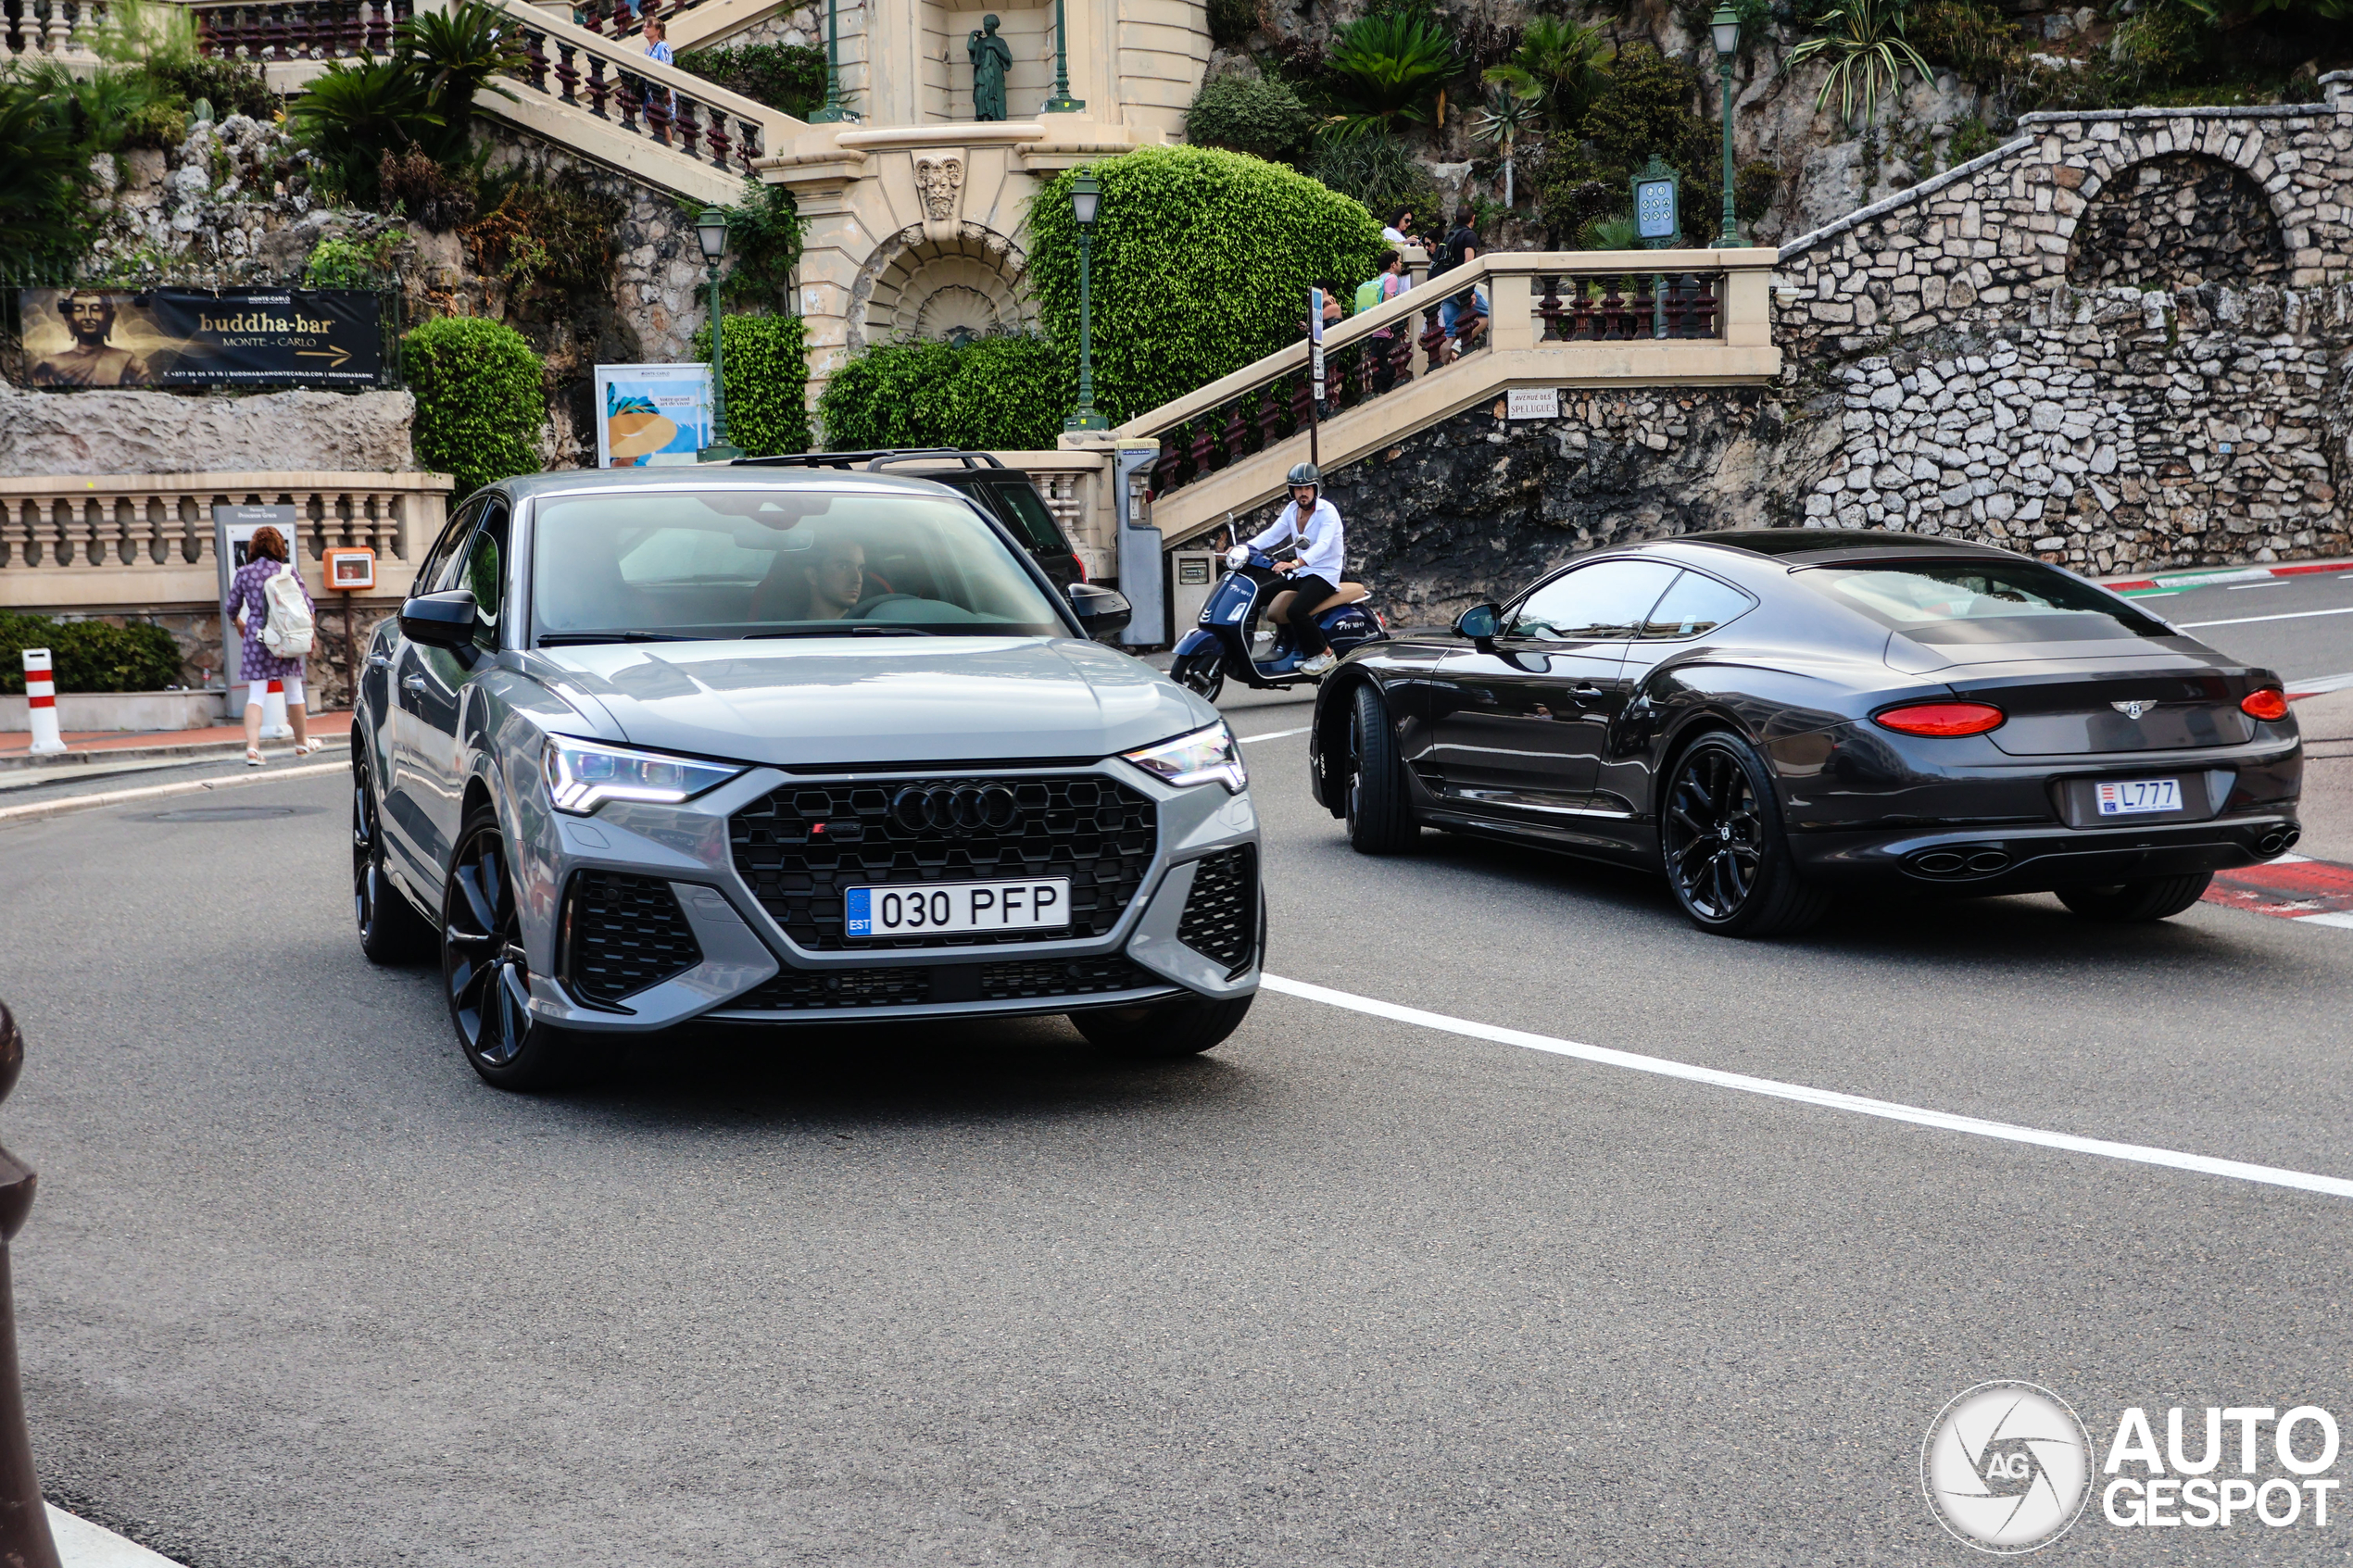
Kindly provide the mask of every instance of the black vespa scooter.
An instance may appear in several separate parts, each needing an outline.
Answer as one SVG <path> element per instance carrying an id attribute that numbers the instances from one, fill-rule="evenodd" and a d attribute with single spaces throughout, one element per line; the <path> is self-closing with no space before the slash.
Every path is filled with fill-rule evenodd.
<path id="1" fill-rule="evenodd" d="M 1273 558 L 1238 543 L 1226 552 L 1227 573 L 1212 590 L 1194 628 L 1177 644 L 1171 677 L 1214 703 L 1228 676 L 1252 688 L 1286 690 L 1302 682 L 1315 684 L 1320 678 L 1299 671 L 1302 659 L 1287 620 L 1278 621 L 1271 612 L 1275 599 L 1290 588 L 1290 580 L 1273 570 Z M 1357 646 L 1389 637 L 1383 620 L 1365 601 L 1370 593 L 1364 583 L 1342 583 L 1315 615 L 1336 656 L 1344 656 Z"/>

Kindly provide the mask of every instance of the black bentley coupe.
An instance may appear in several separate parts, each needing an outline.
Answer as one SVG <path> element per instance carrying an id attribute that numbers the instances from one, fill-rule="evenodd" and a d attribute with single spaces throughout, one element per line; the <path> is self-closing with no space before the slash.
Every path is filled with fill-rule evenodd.
<path id="1" fill-rule="evenodd" d="M 1507 603 L 1467 609 L 1448 633 L 1409 633 L 1357 650 L 1321 684 L 1310 747 L 1315 795 L 1369 855 L 1404 851 L 1426 824 L 1663 871 L 1692 922 L 1725 935 L 1792 933 L 1818 917 L 1838 887 L 1872 886 L 1949 896 L 2053 891 L 2077 914 L 2110 921 L 2159 921 L 2194 904 L 2217 871 L 2277 857 L 2296 842 L 2302 746 L 2279 677 L 2208 648 L 2132 603 L 2072 574 L 2001 549 L 1925 535 L 1786 528 L 1701 533 L 1597 553 L 1554 571 Z"/>

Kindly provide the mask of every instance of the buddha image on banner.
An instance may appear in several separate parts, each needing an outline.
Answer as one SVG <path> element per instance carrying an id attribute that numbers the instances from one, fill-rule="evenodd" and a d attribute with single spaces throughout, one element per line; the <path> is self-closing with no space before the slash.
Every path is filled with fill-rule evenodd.
<path id="1" fill-rule="evenodd" d="M 601 365 L 595 368 L 596 394 L 601 408 L 597 421 L 598 467 L 665 466 L 696 463 L 699 450 L 711 444 L 708 365 L 688 364 Z"/>
<path id="2" fill-rule="evenodd" d="M 43 388 L 169 388 L 220 384 L 372 386 L 382 380 L 382 339 L 377 295 L 367 292 L 244 287 L 219 289 L 24 288 L 18 293 L 27 383 Z"/>

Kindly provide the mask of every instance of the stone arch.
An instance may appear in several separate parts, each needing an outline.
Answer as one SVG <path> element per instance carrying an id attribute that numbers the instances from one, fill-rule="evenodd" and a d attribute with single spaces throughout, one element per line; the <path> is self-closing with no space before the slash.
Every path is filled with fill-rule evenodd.
<path id="1" fill-rule="evenodd" d="M 1028 329 L 1034 320 L 1023 285 L 1026 256 L 1006 237 L 978 224 L 964 222 L 952 225 L 911 225 L 885 240 L 868 258 L 851 290 L 846 336 L 847 348 L 853 357 L 872 344 L 915 338 L 950 338 Z"/>
<path id="2" fill-rule="evenodd" d="M 2168 152 L 2139 159 L 2102 177 L 2084 210 L 2074 221 L 2068 270 L 2069 283 L 2080 288 L 2123 287 L 2174 289 L 2208 283 L 2281 284 L 2289 276 L 2290 254 L 2281 219 L 2269 194 L 2247 170 L 2224 158 L 2196 152 Z"/>

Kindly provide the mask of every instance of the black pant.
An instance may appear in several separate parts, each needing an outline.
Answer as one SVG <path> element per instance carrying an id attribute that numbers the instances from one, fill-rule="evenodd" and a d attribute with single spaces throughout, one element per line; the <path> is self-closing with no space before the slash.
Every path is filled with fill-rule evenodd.
<path id="1" fill-rule="evenodd" d="M 1311 658 L 1327 650 L 1329 643 L 1315 619 L 1315 610 L 1337 591 L 1337 586 L 1317 576 L 1302 573 L 1290 576 L 1289 585 L 1298 595 L 1289 609 L 1287 618 L 1293 630 L 1295 646 L 1302 659 Z"/>

